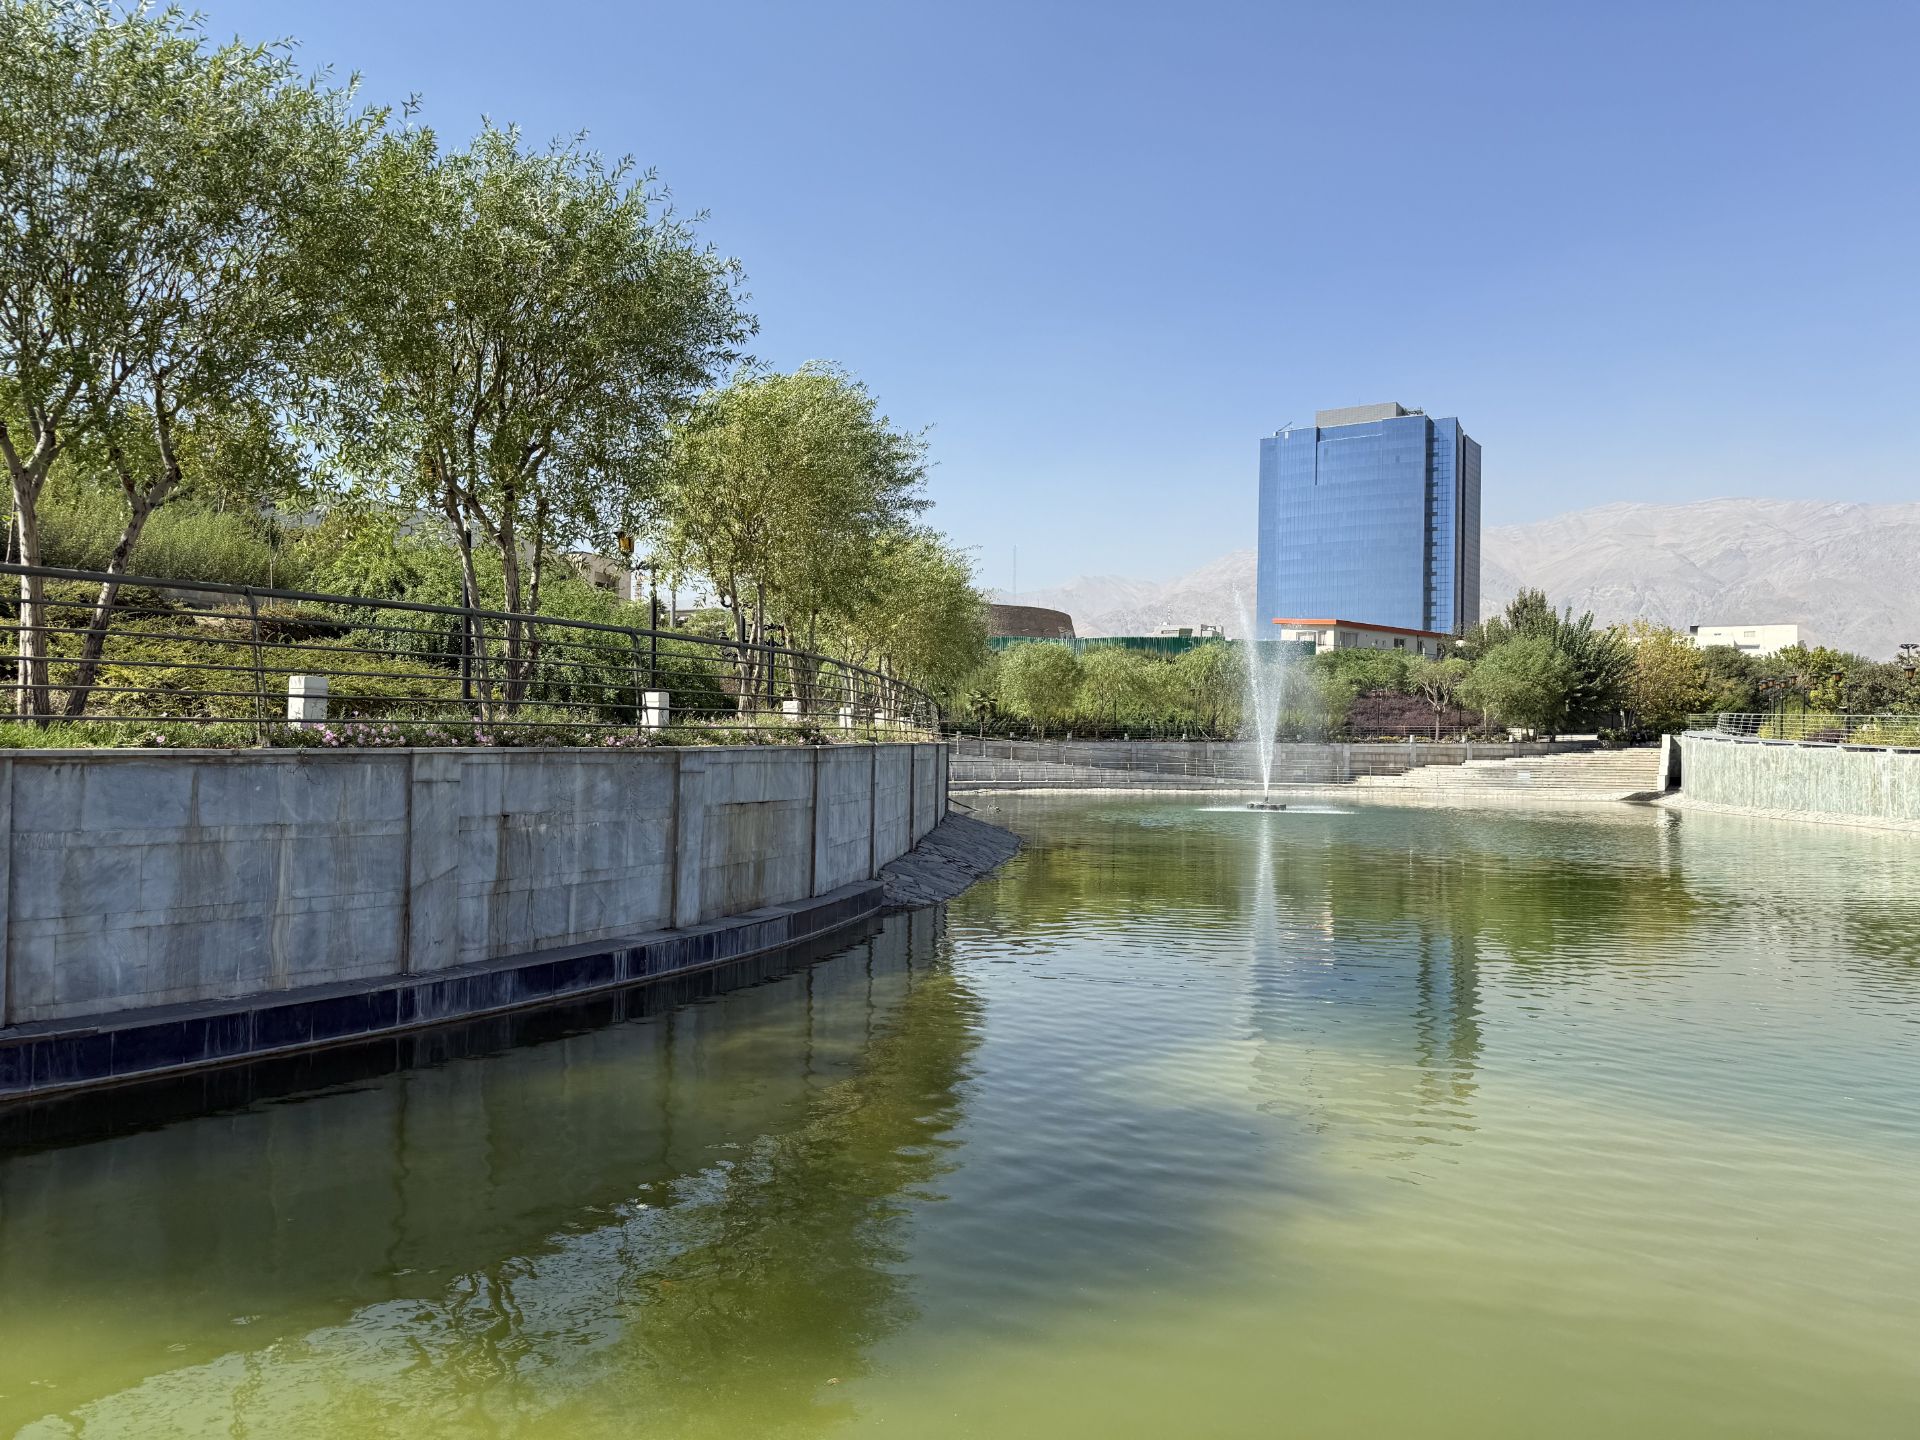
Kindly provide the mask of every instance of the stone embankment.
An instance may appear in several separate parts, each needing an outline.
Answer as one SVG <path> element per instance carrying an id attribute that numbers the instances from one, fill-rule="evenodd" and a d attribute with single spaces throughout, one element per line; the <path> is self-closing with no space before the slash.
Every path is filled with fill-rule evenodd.
<path id="1" fill-rule="evenodd" d="M 619 751 L 572 749 L 195 752 L 20 752 L 0 760 L 0 1100 L 348 1044 L 731 963 L 866 922 L 886 903 L 881 871 L 931 833 L 946 811 L 946 749 L 934 743 Z M 974 864 L 979 838 L 960 837 L 940 865 Z"/>
<path id="2" fill-rule="evenodd" d="M 961 737 L 952 742 L 950 782 L 954 792 L 1069 789 L 1246 790 L 1260 786 L 1250 746 L 1243 742 L 1134 740 L 1022 741 Z M 1424 767 L 1456 766 L 1480 760 L 1533 757 L 1589 750 L 1591 741 L 1505 742 L 1434 742 L 1416 739 L 1390 742 L 1282 742 L 1273 746 L 1271 772 L 1274 787 L 1293 788 L 1351 784 L 1361 777 L 1394 775 Z"/>
<path id="3" fill-rule="evenodd" d="M 882 869 L 885 900 L 889 908 L 909 908 L 951 899 L 1017 854 L 1022 842 L 1011 832 L 974 817 L 955 813 L 947 816 L 912 852 Z"/>

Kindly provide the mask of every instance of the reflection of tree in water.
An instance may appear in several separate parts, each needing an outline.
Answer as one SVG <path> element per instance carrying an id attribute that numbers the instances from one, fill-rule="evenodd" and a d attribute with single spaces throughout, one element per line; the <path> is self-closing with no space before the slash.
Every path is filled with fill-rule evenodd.
<path id="1" fill-rule="evenodd" d="M 1251 1025 L 1260 1042 L 1252 1066 L 1270 1100 L 1266 1108 L 1289 1112 L 1304 1108 L 1318 1128 L 1339 1124 L 1341 1115 L 1413 1112 L 1425 1129 L 1424 1139 L 1438 1139 L 1433 1127 L 1467 1127 L 1481 1040 L 1475 938 L 1471 930 L 1451 923 L 1446 912 L 1409 904 L 1367 912 L 1371 921 L 1385 923 L 1391 938 L 1378 954 L 1344 954 L 1338 930 L 1350 917 L 1332 877 L 1355 857 L 1278 846 L 1269 830 L 1256 838 L 1250 883 Z M 1321 1065 L 1318 1058 L 1327 1044 L 1362 1063 Z M 1396 1059 L 1410 1048 L 1414 1067 L 1411 1095 Z M 1339 1006 L 1330 1021 L 1325 1001 L 1331 999 Z M 1367 1098 L 1367 1091 L 1384 1086 L 1387 1092 Z"/>
<path id="2" fill-rule="evenodd" d="M 623 1390 L 648 1376 L 653 1406 L 666 1414 L 682 1411 L 667 1396 L 695 1392 L 703 1411 L 717 1399 L 744 1434 L 810 1434 L 844 1418 L 839 1407 L 821 1402 L 826 1381 L 861 1374 L 868 1346 L 915 1315 L 902 1278 L 906 1207 L 949 1167 L 950 1131 L 959 1117 L 957 1090 L 976 1031 L 976 1001 L 947 970 L 921 976 L 893 1031 L 876 1041 L 864 1071 L 819 1093 L 805 1124 L 766 1138 L 716 1173 L 690 1179 L 662 1227 L 670 1256 L 638 1277 L 640 1295 L 619 1360 Z"/>
<path id="3" fill-rule="evenodd" d="M 1398 1116 L 1393 1133 L 1431 1141 L 1447 1128 L 1469 1128 L 1482 1042 L 1482 966 L 1505 962 L 1504 983 L 1555 985 L 1672 958 L 1700 911 L 1663 851 L 1655 826 L 1578 832 L 1586 850 L 1567 854 L 1556 846 L 1562 832 L 1538 818 L 1427 815 L 1383 845 L 1369 829 L 1320 830 L 1308 844 L 1291 834 L 1260 837 L 1250 884 L 1256 958 L 1252 986 L 1255 1029 L 1268 1040 L 1261 1067 L 1276 1098 L 1304 1090 L 1319 1115 Z M 1342 1062 L 1328 1072 L 1279 1051 L 1289 1044 L 1311 1055 L 1337 1051 Z M 1340 1076 L 1341 1094 L 1326 1090 L 1328 1073 Z"/>
<path id="4" fill-rule="evenodd" d="M 1030 847 L 995 880 L 987 906 L 964 912 L 966 920 L 1022 933 L 1074 920 L 1120 919 L 1144 911 L 1206 925 L 1239 925 L 1264 892 L 1247 862 L 1249 850 L 1272 846 L 1271 877 L 1289 917 L 1321 918 L 1344 933 L 1371 934 L 1377 927 L 1409 925 L 1466 939 L 1476 951 L 1491 944 L 1512 960 L 1610 964 L 1633 956 L 1618 943 L 1629 938 L 1654 947 L 1685 934 L 1697 919 L 1698 907 L 1666 852 L 1662 828 L 1651 821 L 1607 827 L 1587 815 L 1572 824 L 1553 816 L 1433 811 L 1366 812 L 1330 817 L 1279 817 L 1247 825 L 1241 817 L 1173 813 L 1163 822 L 1121 809 L 1093 808 L 1037 818 Z"/>
<path id="5" fill-rule="evenodd" d="M 1241 916 L 1248 882 L 1244 845 L 1234 835 L 1222 835 L 1216 828 L 1174 824 L 1145 826 L 1094 810 L 1069 827 L 1049 826 L 1033 837 L 1026 850 L 974 896 L 963 897 L 958 907 L 965 920 L 1019 937 L 1073 922 L 1117 921 L 1148 907 L 1160 917 L 1188 916 L 1203 924 Z"/>
<path id="6" fill-rule="evenodd" d="M 1649 826 L 1634 850 L 1570 856 L 1542 847 L 1540 831 L 1487 822 L 1475 827 L 1456 822 L 1433 837 L 1448 843 L 1391 849 L 1348 841 L 1288 851 L 1275 879 L 1294 914 L 1322 917 L 1345 936 L 1364 940 L 1392 933 L 1446 936 L 1479 954 L 1491 946 L 1513 961 L 1552 962 L 1568 972 L 1641 960 L 1663 960 L 1696 923 L 1699 907 L 1676 869 L 1656 863 Z"/>
<path id="7" fill-rule="evenodd" d="M 964 1070 L 977 1033 L 977 1000 L 948 970 L 927 967 L 929 934 L 907 955 L 904 923 L 874 943 L 913 973 L 852 1065 L 799 1081 L 805 1097 L 800 1113 L 781 1127 L 706 1143 L 701 1168 L 635 1178 L 621 1198 L 505 1258 L 483 1263 L 422 1296 L 362 1304 L 342 1323 L 163 1374 L 80 1409 L 76 1416 L 103 1433 L 366 1434 L 813 1435 L 847 1418 L 831 1381 L 860 1375 L 871 1343 L 914 1317 L 901 1269 L 909 1205 L 947 1170 Z M 857 1030 L 860 1017 L 845 1012 L 826 1020 Z M 629 1099 L 638 1108 L 659 1099 L 641 1087 Z"/>

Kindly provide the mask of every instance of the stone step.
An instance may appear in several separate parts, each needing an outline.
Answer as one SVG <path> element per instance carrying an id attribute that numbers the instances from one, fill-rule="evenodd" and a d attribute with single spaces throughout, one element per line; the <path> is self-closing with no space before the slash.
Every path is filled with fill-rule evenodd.
<path id="1" fill-rule="evenodd" d="M 1456 766 L 1426 766 L 1395 776 L 1362 777 L 1354 783 L 1361 788 L 1417 793 L 1518 794 L 1547 798 L 1620 799 L 1658 788 L 1658 752 L 1650 749 L 1475 760 Z"/>

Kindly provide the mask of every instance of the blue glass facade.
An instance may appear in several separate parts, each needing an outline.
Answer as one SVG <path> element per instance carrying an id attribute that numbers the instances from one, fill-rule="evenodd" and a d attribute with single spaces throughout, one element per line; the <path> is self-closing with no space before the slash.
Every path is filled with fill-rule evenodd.
<path id="1" fill-rule="evenodd" d="M 1279 618 L 1337 618 L 1400 628 L 1459 633 L 1479 619 L 1480 448 L 1454 420 L 1398 413 L 1355 423 L 1296 428 L 1261 440 L 1258 535 L 1257 608 L 1263 622 Z"/>

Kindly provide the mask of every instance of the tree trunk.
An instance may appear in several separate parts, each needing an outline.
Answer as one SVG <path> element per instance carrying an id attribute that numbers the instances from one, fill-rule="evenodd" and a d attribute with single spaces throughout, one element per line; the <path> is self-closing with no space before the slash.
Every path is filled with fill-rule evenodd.
<path id="1" fill-rule="evenodd" d="M 484 723 L 492 720 L 494 713 L 489 659 L 484 625 L 471 612 L 479 607 L 480 598 L 476 565 L 474 560 L 472 527 L 460 508 L 457 494 L 447 485 L 441 493 L 442 510 L 453 530 L 461 564 L 464 614 L 461 619 L 463 699 L 473 702 L 477 691 L 477 717 Z"/>
<path id="2" fill-rule="evenodd" d="M 66 719 L 77 719 L 84 715 L 98 671 L 120 584 L 115 578 L 104 581 L 100 587 L 90 617 L 72 687 L 68 690 L 64 713 Z M 131 512 L 109 561 L 106 573 L 116 578 L 128 571 L 132 552 L 149 519 L 173 488 L 172 482 L 158 483 L 146 493 L 130 495 Z"/>
<path id="3" fill-rule="evenodd" d="M 731 609 L 735 624 L 738 665 L 736 712 L 744 715 L 750 711 L 757 681 L 754 654 L 749 643 L 747 616 L 738 596 L 734 595 Z"/>
<path id="4" fill-rule="evenodd" d="M 534 616 L 540 614 L 540 599 L 545 557 L 545 539 L 547 504 L 546 498 L 542 496 L 536 499 L 530 576 L 527 593 L 527 613 Z M 542 650 L 542 631 L 536 623 L 527 626 L 526 662 L 529 684 L 537 680 Z M 567 658 L 563 648 L 562 661 Z M 571 699 L 571 691 L 564 692 Z"/>
<path id="5" fill-rule="evenodd" d="M 504 606 L 510 617 L 505 623 L 505 703 L 509 715 L 517 710 L 523 699 L 526 681 L 523 634 L 521 570 L 515 535 L 510 523 L 504 521 L 496 534 L 502 567 Z"/>

